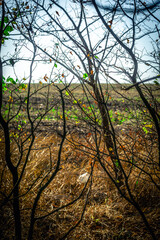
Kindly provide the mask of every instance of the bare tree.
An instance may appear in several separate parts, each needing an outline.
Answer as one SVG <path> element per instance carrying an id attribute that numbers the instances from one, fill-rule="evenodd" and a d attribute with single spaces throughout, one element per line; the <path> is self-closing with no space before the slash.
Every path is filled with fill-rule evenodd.
<path id="1" fill-rule="evenodd" d="M 60 143 L 56 163 L 41 171 L 37 177 L 32 183 L 29 190 L 38 182 L 38 187 L 31 210 L 28 239 L 32 239 L 34 231 L 35 222 L 56 213 L 61 209 L 75 203 L 85 192 L 89 179 L 80 194 L 71 202 L 44 214 L 37 210 L 41 196 L 60 171 L 62 150 L 65 140 L 69 141 L 67 124 L 66 101 L 72 102 L 76 108 L 74 115 L 79 122 L 84 125 L 88 136 L 92 138 L 92 142 L 86 138 L 87 144 L 86 154 L 90 155 L 93 160 L 91 163 L 90 174 L 91 181 L 80 220 L 65 234 L 64 239 L 81 221 L 85 211 L 92 183 L 92 174 L 97 161 L 116 187 L 121 196 L 137 209 L 153 240 L 157 238 L 137 199 L 132 182 L 132 175 L 136 176 L 137 182 L 143 174 L 159 191 L 159 177 L 157 173 L 158 165 L 157 159 L 152 158 L 153 149 L 156 144 L 153 137 L 150 145 L 139 143 L 141 147 L 147 145 L 145 154 L 136 154 L 137 136 L 141 136 L 141 130 L 148 131 L 146 127 L 142 127 L 136 114 L 138 110 L 133 98 L 129 96 L 131 90 L 135 88 L 141 100 L 138 106 L 144 114 L 147 120 L 154 123 L 154 129 L 158 138 L 159 164 L 160 162 L 160 142 L 159 105 L 154 93 L 146 83 L 159 78 L 158 74 L 147 76 L 158 69 L 157 55 L 153 58 L 157 61 L 148 60 L 148 54 L 145 48 L 141 49 L 140 44 L 148 35 L 152 38 L 159 33 L 159 21 L 157 14 L 159 1 L 147 4 L 140 1 L 134 1 L 130 8 L 128 1 L 114 1 L 109 5 L 99 4 L 95 1 L 67 1 L 63 4 L 59 1 L 39 1 L 33 0 L 28 3 L 22 3 L 16 0 L 11 3 L 2 2 L 1 40 L 8 41 L 4 37 L 8 25 L 14 27 L 21 39 L 16 40 L 9 36 L 15 43 L 15 54 L 11 57 L 2 59 L 4 65 L 11 64 L 16 73 L 15 63 L 19 61 L 26 61 L 27 59 L 21 56 L 20 52 L 24 47 L 31 52 L 29 56 L 30 67 L 28 81 L 27 94 L 24 98 L 16 92 L 17 88 L 23 87 L 22 83 L 17 87 L 12 78 L 7 80 L 16 86 L 12 89 L 8 106 L 2 108 L 3 95 L 3 85 L 2 63 L 1 59 L 1 111 L 0 120 L 5 138 L 5 162 L 11 173 L 13 180 L 13 186 L 11 192 L 4 197 L 2 205 L 6 205 L 9 201 L 13 200 L 16 239 L 21 239 L 21 220 L 19 203 L 21 198 L 19 190 L 35 141 L 35 134 L 45 116 L 53 109 L 60 107 L 61 111 L 62 130 L 56 132 L 60 137 Z M 118 133 L 131 125 L 119 124 L 117 131 L 116 121 L 120 121 L 119 117 L 111 118 L 115 107 L 111 94 L 111 89 L 133 106 L 135 115 L 133 123 L 134 134 L 127 133 L 125 138 L 121 138 Z M 10 141 L 10 128 L 13 121 L 18 115 L 23 107 L 26 107 L 27 127 L 30 133 L 23 139 L 23 128 L 19 126 L 21 132 L 18 136 L 18 141 L 14 138 L 19 150 L 19 158 L 15 163 L 11 156 Z M 45 73 L 43 80 L 50 83 L 32 91 L 32 85 L 36 64 L 47 63 L 53 63 L 49 78 Z M 33 115 L 31 99 L 39 93 L 44 97 L 45 107 L 40 109 L 37 101 L 37 115 Z M 76 88 L 70 89 L 72 81 L 80 83 L 85 98 L 79 99 L 77 95 Z M 84 152 L 85 144 L 78 141 L 73 138 L 74 146 L 80 151 Z M 51 93 L 51 87 L 55 88 L 58 93 L 57 101 L 52 102 Z M 25 145 L 28 139 L 31 139 L 26 152 Z M 12 113 L 13 104 L 20 106 Z M 43 88 L 47 89 L 46 94 L 40 92 Z M 61 83 L 61 87 L 55 84 L 57 80 Z M 152 165 L 153 175 L 148 169 Z M 121 116 L 121 123 L 126 120 Z M 7 117 L 3 114 L 7 110 Z M 123 140 L 127 144 L 122 144 Z"/>

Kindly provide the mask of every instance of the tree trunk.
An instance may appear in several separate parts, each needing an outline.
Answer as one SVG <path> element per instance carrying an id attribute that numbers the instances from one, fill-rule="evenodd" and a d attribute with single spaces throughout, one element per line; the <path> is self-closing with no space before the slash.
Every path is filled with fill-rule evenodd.
<path id="1" fill-rule="evenodd" d="M 15 236 L 16 240 L 21 240 L 21 218 L 20 214 L 19 199 L 19 185 L 16 185 L 16 184 L 18 180 L 18 177 L 17 168 L 13 174 L 13 186 L 16 186 L 14 187 L 13 196 L 13 209 L 14 213 L 15 227 Z"/>
<path id="2" fill-rule="evenodd" d="M 122 172 L 119 166 L 117 166 L 117 159 L 115 151 L 115 145 L 113 139 L 112 134 L 110 130 L 110 125 L 107 111 L 106 110 L 104 103 L 103 105 L 103 100 L 99 91 L 98 87 L 94 84 L 92 87 L 97 101 L 98 102 L 98 106 L 102 119 L 103 136 L 106 147 L 109 153 L 109 155 L 113 164 L 114 168 L 115 175 L 117 184 L 119 187 L 122 186 L 123 182 L 123 179 Z"/>
<path id="3" fill-rule="evenodd" d="M 10 154 L 10 141 L 9 132 L 8 123 L 4 121 L 3 117 L 0 114 L 0 123 L 2 126 L 4 131 L 5 139 L 5 160 L 8 167 L 12 175 L 13 181 L 13 210 L 15 225 L 15 239 L 17 240 L 21 240 L 21 220 L 19 202 L 19 184 L 17 184 L 18 182 L 18 174 L 17 167 L 14 166 L 11 161 Z"/>

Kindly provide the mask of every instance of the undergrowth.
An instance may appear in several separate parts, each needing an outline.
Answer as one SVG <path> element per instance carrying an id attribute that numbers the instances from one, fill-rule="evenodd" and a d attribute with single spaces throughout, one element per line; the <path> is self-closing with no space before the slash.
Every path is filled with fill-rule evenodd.
<path id="1" fill-rule="evenodd" d="M 99 240 L 104 239 L 113 240 L 126 239 L 135 240 L 150 239 L 150 236 L 146 229 L 142 220 L 135 208 L 128 203 L 118 192 L 113 183 L 106 174 L 98 161 L 95 160 L 92 177 L 92 184 L 88 199 L 86 197 L 89 186 L 75 203 L 64 208 L 45 218 L 40 219 L 36 221 L 33 239 L 61 239 L 70 228 L 77 224 L 82 214 L 85 203 L 87 203 L 83 218 L 77 227 L 70 233 L 66 239 Z M 71 202 L 79 196 L 85 184 L 78 182 L 78 177 L 85 172 L 91 173 L 95 152 L 94 140 L 90 133 L 81 136 L 75 133 L 69 133 L 65 142 L 63 150 L 60 169 L 58 173 L 47 189 L 43 193 L 40 199 L 35 217 L 43 216 L 56 209 Z M 156 155 L 153 150 L 153 146 L 150 145 L 153 153 L 152 158 L 148 156 L 145 146 L 149 139 L 146 139 L 139 135 L 136 135 L 136 142 L 132 132 L 123 131 L 117 139 L 118 148 L 123 166 L 126 172 L 131 171 L 129 179 L 129 183 L 135 197 L 153 228 L 158 237 L 160 237 L 158 232 L 160 215 L 159 200 L 159 194 L 152 180 L 153 178 L 157 185 L 160 176 L 156 168 L 156 163 L 155 159 Z M 34 145 L 23 177 L 20 186 L 20 204 L 23 229 L 23 239 L 27 239 L 31 210 L 35 196 L 41 183 L 42 177 L 46 176 L 45 182 L 47 178 L 55 167 L 59 146 L 60 137 L 55 134 L 45 133 L 37 133 Z M 14 239 L 14 221 L 11 203 L 12 199 L 2 208 L 0 221 L 1 229 L 1 239 Z M 12 186 L 11 177 L 9 171 L 4 162 L 4 140 L 2 136 L 0 144 L 2 150 L 0 154 L 1 188 L 1 200 L 10 193 Z M 112 171 L 109 164 L 110 161 L 103 143 L 99 146 L 102 162 L 107 160 L 108 168 Z M 11 145 L 12 159 L 16 159 L 19 151 L 13 140 Z M 26 142 L 24 153 L 28 146 Z M 134 146 L 135 152 L 133 152 L 132 146 Z M 139 162 L 135 162 L 137 158 Z M 143 172 L 139 168 L 144 170 Z M 87 186 L 90 184 L 90 180 Z"/>

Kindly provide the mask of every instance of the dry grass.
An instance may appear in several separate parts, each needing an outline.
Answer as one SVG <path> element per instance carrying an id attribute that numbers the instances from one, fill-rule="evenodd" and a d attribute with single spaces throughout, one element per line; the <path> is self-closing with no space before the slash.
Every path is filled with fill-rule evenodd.
<path id="1" fill-rule="evenodd" d="M 135 208 L 131 205 L 119 195 L 114 185 L 108 177 L 98 162 L 94 166 L 92 181 L 92 185 L 83 219 L 78 226 L 66 239 L 98 240 L 105 239 L 116 240 L 123 239 L 138 240 L 142 239 L 147 240 L 151 238 L 144 225 L 141 218 Z M 43 193 L 38 204 L 36 216 L 41 216 L 74 200 L 81 192 L 84 186 L 77 181 L 79 175 L 85 172 L 90 172 L 92 163 L 94 158 L 94 142 L 90 135 L 79 136 L 75 132 L 73 136 L 68 135 L 64 145 L 61 160 L 61 169 L 51 183 Z M 21 214 L 23 226 L 23 239 L 26 239 L 29 226 L 30 215 L 32 206 L 43 177 L 47 174 L 50 176 L 51 172 L 55 169 L 61 138 L 55 134 L 37 134 L 20 187 L 20 192 L 21 196 L 20 200 Z M 54 214 L 47 217 L 36 222 L 34 234 L 34 239 L 46 239 L 48 240 L 59 239 L 80 219 L 86 199 L 87 190 L 89 187 L 90 181 L 81 198 L 72 205 L 62 209 Z M 134 195 L 158 237 L 158 221 L 160 216 L 158 196 L 160 195 L 148 176 L 137 169 L 133 169 L 129 179 L 130 188 L 134 191 Z M 14 221 L 11 203 L 10 202 L 1 211 L 2 217 L 0 221 L 1 225 L 1 239 L 14 239 Z M 1 192 L 7 195 L 12 188 L 12 183 L 10 173 L 4 163 L 4 155 L 3 151 L 5 139 L 1 138 L 0 147 L 2 149 L 0 157 L 1 159 Z M 12 143 L 12 158 L 16 163 L 19 153 L 16 144 Z M 152 176 L 158 184 L 158 173 L 146 164 L 145 168 Z M 131 144 L 131 143 L 126 133 L 119 141 Z M 29 144 L 29 140 L 24 149 L 24 155 L 22 163 L 24 162 Z M 125 160 L 124 155 L 130 155 L 129 150 L 124 153 L 120 147 L 122 160 Z M 145 154 L 141 143 L 141 151 L 137 143 L 137 148 L 140 156 Z M 101 150 L 103 154 L 103 158 L 106 158 L 106 152 L 102 142 Z M 126 172 L 131 168 L 124 161 L 123 165 Z M 142 166 L 143 162 L 136 163 Z M 35 184 L 32 183 L 38 178 Z M 145 146 L 144 139 L 142 144 Z M 23 164 L 21 164 L 20 169 L 21 170 Z M 138 177 L 138 185 L 136 183 Z M 32 187 L 31 190 L 27 192 Z"/>

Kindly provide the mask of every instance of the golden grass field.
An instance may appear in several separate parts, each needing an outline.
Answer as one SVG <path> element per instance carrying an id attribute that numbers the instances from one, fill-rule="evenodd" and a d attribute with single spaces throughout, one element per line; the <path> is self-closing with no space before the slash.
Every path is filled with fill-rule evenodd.
<path id="1" fill-rule="evenodd" d="M 71 101 L 66 93 L 65 95 L 66 101 L 66 114 L 72 114 L 73 118 L 66 117 L 67 125 L 67 133 L 65 141 L 63 145 L 60 168 L 56 176 L 50 184 L 44 191 L 39 201 L 36 213 L 36 217 L 40 217 L 56 209 L 61 208 L 60 210 L 45 218 L 37 220 L 35 226 L 33 239 L 56 240 L 61 239 L 70 228 L 77 224 L 81 217 L 85 205 L 86 208 L 82 220 L 74 230 L 65 238 L 71 240 L 77 239 L 84 240 L 149 240 L 151 238 L 139 214 L 132 205 L 122 198 L 96 158 L 96 147 L 94 135 L 86 121 L 82 122 L 75 119 L 77 112 L 75 113 L 76 106 L 74 97 Z M 156 235 L 160 239 L 159 224 L 160 216 L 159 199 L 160 195 L 151 178 L 159 185 L 160 173 L 157 169 L 157 138 L 154 132 L 154 127 L 147 135 L 138 124 L 139 120 L 128 118 L 126 123 L 120 123 L 122 116 L 118 115 L 117 120 L 113 121 L 116 131 L 118 152 L 120 156 L 124 170 L 128 173 L 131 171 L 129 179 L 129 186 L 136 200 L 145 214 Z M 51 111 L 35 131 L 35 138 L 25 171 L 20 184 L 20 207 L 21 211 L 23 239 L 27 239 L 31 211 L 35 197 L 41 184 L 44 184 L 56 167 L 61 140 L 61 136 L 63 125 L 63 120 L 61 117 L 61 110 L 52 120 Z M 10 127 L 11 141 L 11 156 L 12 162 L 16 164 L 20 154 L 18 147 L 26 139 L 27 139 L 23 145 L 23 156 L 19 168 L 19 173 L 21 172 L 31 141 L 30 132 L 30 126 L 27 120 L 22 129 L 16 129 L 20 121 L 20 117 L 17 122 L 12 121 Z M 2 129 L 0 131 L 0 189 L 2 199 L 9 194 L 12 188 L 12 182 L 11 175 L 4 160 L 4 137 Z M 1 231 L 0 235 L 2 239 L 14 239 L 14 221 L 11 200 L 7 205 L 2 208 L 0 221 Z M 109 96 L 111 96 L 109 108 L 113 110 L 113 120 L 117 115 L 116 113 L 120 108 L 122 113 L 126 107 L 135 114 L 138 110 L 129 101 L 125 102 L 123 98 L 110 89 Z M 31 110 L 31 115 L 40 112 L 39 104 L 43 112 L 47 103 L 43 101 L 48 91 L 43 89 L 43 92 L 39 91 L 34 97 L 40 99 L 33 106 Z M 66 207 L 60 208 L 68 204 L 78 197 L 86 184 L 78 182 L 78 177 L 82 174 L 86 172 L 90 174 L 93 170 L 92 176 L 87 185 L 81 197 L 74 203 Z M 102 138 L 99 144 L 100 155 L 102 160 L 111 173 L 110 160 Z M 77 85 L 71 85 L 76 100 L 80 99 L 83 105 L 87 105 L 87 101 L 83 92 Z M 58 92 L 50 92 L 49 97 L 54 102 L 58 98 Z M 131 90 L 130 98 L 139 101 L 138 97 L 134 90 Z M 132 163 L 128 161 L 134 156 L 136 167 L 131 168 Z M 67 112 L 71 109 L 72 105 L 75 106 L 72 112 Z M 33 103 L 35 99 L 31 99 L 31 108 Z M 27 116 L 22 112 L 21 118 Z M 55 104 L 54 108 L 58 107 L 59 105 Z M 144 169 L 148 174 L 140 170 Z M 38 86 L 34 85 L 32 90 Z"/>

